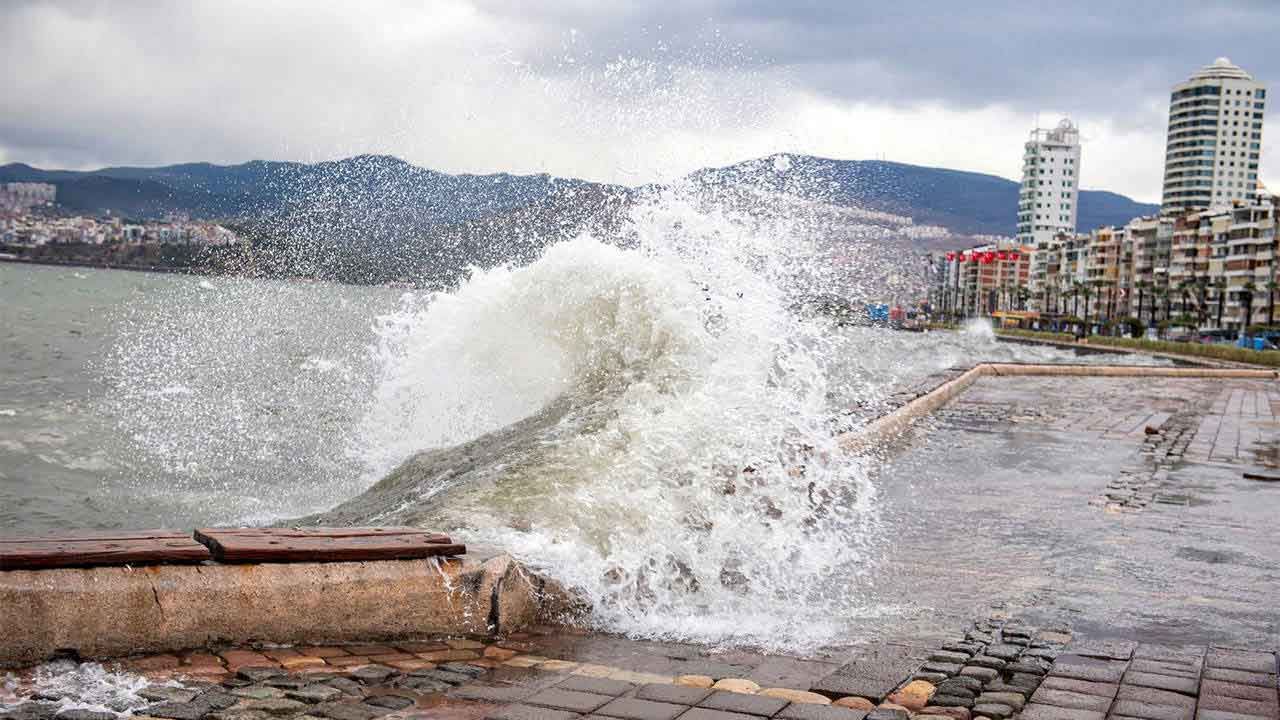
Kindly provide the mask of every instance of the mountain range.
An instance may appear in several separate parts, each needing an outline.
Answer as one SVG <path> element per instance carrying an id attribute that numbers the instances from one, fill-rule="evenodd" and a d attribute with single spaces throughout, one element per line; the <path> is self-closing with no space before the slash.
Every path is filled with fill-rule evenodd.
<path id="1" fill-rule="evenodd" d="M 543 201 L 566 189 L 589 188 L 627 194 L 632 188 L 539 175 L 453 175 L 422 168 L 391 156 L 367 155 L 313 164 L 261 161 L 226 166 L 200 162 L 158 167 L 111 167 L 89 171 L 45 170 L 18 163 L 0 166 L 0 182 L 50 182 L 58 187 L 59 204 L 71 211 L 98 215 L 107 211 L 128 217 L 149 218 L 180 212 L 196 218 L 245 219 L 287 212 L 324 212 L 372 216 L 421 227 L 474 220 Z M 959 235 L 1013 235 L 1019 184 L 994 175 L 884 161 L 837 160 L 801 155 L 787 155 L 792 172 L 775 176 L 798 176 L 822 180 L 829 201 L 909 216 L 918 224 L 941 226 Z M 1159 208 L 1108 191 L 1082 190 L 1079 196 L 1079 225 L 1082 229 L 1123 224 L 1134 217 L 1155 212 Z M 770 158 L 694 172 L 690 177 L 759 178 L 756 168 Z"/>

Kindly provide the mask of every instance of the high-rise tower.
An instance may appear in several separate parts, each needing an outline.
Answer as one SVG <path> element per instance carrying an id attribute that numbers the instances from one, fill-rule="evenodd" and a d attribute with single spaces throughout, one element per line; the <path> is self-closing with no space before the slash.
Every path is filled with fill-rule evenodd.
<path id="1" fill-rule="evenodd" d="M 1167 213 L 1194 211 L 1214 206 L 1226 206 L 1237 200 L 1251 201 L 1256 197 L 1266 88 L 1227 58 L 1219 58 L 1186 81 L 1175 86 L 1171 94 L 1163 191 L 1162 210 Z"/>
<path id="2" fill-rule="evenodd" d="M 1018 242 L 1022 245 L 1039 246 L 1046 244 L 1059 232 L 1076 232 L 1080 153 L 1079 130 L 1067 119 L 1062 119 L 1055 129 L 1034 129 L 1024 147 L 1023 174 L 1019 198 L 1017 233 Z"/>

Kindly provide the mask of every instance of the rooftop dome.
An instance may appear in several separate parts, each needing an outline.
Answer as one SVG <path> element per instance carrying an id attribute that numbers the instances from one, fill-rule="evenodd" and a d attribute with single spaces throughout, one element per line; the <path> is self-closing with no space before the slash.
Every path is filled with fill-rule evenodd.
<path id="1" fill-rule="evenodd" d="M 1212 63 L 1203 67 L 1192 76 L 1191 80 L 1212 79 L 1236 79 L 1253 80 L 1252 76 L 1242 69 L 1231 62 L 1229 58 L 1219 57 Z"/>

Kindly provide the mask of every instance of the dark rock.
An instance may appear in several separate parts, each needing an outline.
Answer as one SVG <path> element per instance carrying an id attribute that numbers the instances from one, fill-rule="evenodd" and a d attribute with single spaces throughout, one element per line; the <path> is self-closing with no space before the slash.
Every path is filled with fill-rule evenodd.
<path id="1" fill-rule="evenodd" d="M 188 703 L 174 702 L 165 702 L 146 708 L 145 713 L 148 716 L 173 720 L 196 720 L 213 711 L 210 706 L 198 701 Z"/>
<path id="2" fill-rule="evenodd" d="M 971 708 L 974 704 L 974 698 L 951 694 L 943 694 L 940 692 L 934 694 L 929 700 L 930 705 L 945 707 L 960 707 Z"/>
<path id="3" fill-rule="evenodd" d="M 991 668 L 997 670 L 1001 670 L 1007 665 L 1007 661 L 1002 659 L 997 658 L 986 655 L 981 655 L 975 657 L 968 661 L 968 665 Z"/>
<path id="4" fill-rule="evenodd" d="M 1006 705 L 989 703 L 985 704 L 975 704 L 971 710 L 974 716 L 984 716 L 996 720 L 1006 720 L 1013 715 L 1014 709 Z"/>
<path id="5" fill-rule="evenodd" d="M 989 644 L 994 641 L 994 637 L 990 633 L 972 630 L 965 635 L 967 641 L 984 644 Z"/>
<path id="6" fill-rule="evenodd" d="M 963 653 L 970 656 L 974 655 L 982 649 L 982 645 L 977 643 L 969 642 L 960 641 L 956 642 L 950 642 L 940 646 L 943 651 Z"/>
<path id="7" fill-rule="evenodd" d="M 442 670 L 420 670 L 415 673 L 415 677 L 447 683 L 451 685 L 458 685 L 469 682 L 473 679 L 470 676 Z"/>
<path id="8" fill-rule="evenodd" d="M 350 677 L 364 684 L 378 684 L 386 681 L 397 674 L 397 671 L 389 667 L 378 665 L 370 665 L 361 667 L 350 673 Z"/>
<path id="9" fill-rule="evenodd" d="M 955 687 L 963 688 L 972 693 L 976 693 L 982 690 L 982 683 L 979 679 L 968 676 L 960 676 L 951 678 L 939 684 L 936 690 L 941 691 Z"/>
<path id="10" fill-rule="evenodd" d="M 280 698 L 284 697 L 285 690 L 258 685 L 254 685 L 248 687 L 231 689 L 230 694 L 237 697 L 249 699 L 265 699 Z"/>
<path id="11" fill-rule="evenodd" d="M 1038 675 L 1044 675 L 1048 670 L 1051 665 L 1047 662 L 1037 658 L 1024 656 L 1017 661 L 1006 666 L 1003 670 L 1006 673 L 1026 673 Z"/>
<path id="12" fill-rule="evenodd" d="M 1004 683 L 1010 685 L 1018 687 L 1028 688 L 1033 692 L 1043 679 L 1038 675 L 1027 673 L 1013 673 L 1004 675 Z"/>
<path id="13" fill-rule="evenodd" d="M 358 696 L 363 694 L 363 687 L 360 683 L 345 677 L 338 677 L 324 682 L 324 684 L 337 689 L 348 695 Z"/>
<path id="14" fill-rule="evenodd" d="M 287 675 L 283 676 L 270 678 L 263 681 L 263 684 L 272 687 L 283 689 L 299 689 L 309 684 L 314 681 L 307 678 Z"/>
<path id="15" fill-rule="evenodd" d="M 927 672 L 922 671 L 914 673 L 911 677 L 911 680 L 923 680 L 935 685 L 946 680 L 949 676 L 943 673 Z"/>
<path id="16" fill-rule="evenodd" d="M 247 687 L 254 684 L 252 681 L 238 677 L 233 677 L 223 682 L 222 685 L 228 688 L 238 688 Z"/>
<path id="17" fill-rule="evenodd" d="M 988 656 L 1008 661 L 1016 658 L 1024 651 L 1021 646 L 1005 643 L 989 645 L 985 651 Z"/>
<path id="18" fill-rule="evenodd" d="M 257 700 L 247 701 L 239 705 L 237 709 L 252 712 L 257 712 L 272 716 L 283 717 L 296 715 L 306 710 L 308 706 L 304 703 L 293 700 L 277 698 Z"/>
<path id="19" fill-rule="evenodd" d="M 385 713 L 385 709 L 372 707 L 361 703 L 325 703 L 311 709 L 308 713 L 333 720 L 370 720 Z"/>
<path id="20" fill-rule="evenodd" d="M 407 676 L 396 681 L 395 685 L 401 687 L 417 691 L 421 693 L 438 693 L 448 691 L 453 685 L 427 677 Z"/>
<path id="21" fill-rule="evenodd" d="M 924 664 L 921 668 L 922 671 L 951 675 L 958 673 L 962 667 L 960 664 L 955 663 L 935 662 L 931 661 Z"/>
<path id="22" fill-rule="evenodd" d="M 905 711 L 894 708 L 877 708 L 866 715 L 865 720 L 909 720 L 909 714 Z"/>
<path id="23" fill-rule="evenodd" d="M 166 701 L 179 702 L 189 702 L 195 698 L 197 694 L 195 691 L 186 688 L 160 685 L 153 685 L 143 689 L 137 693 L 139 697 L 152 702 L 162 702 Z"/>
<path id="24" fill-rule="evenodd" d="M 220 689 L 205 691 L 195 700 L 209 706 L 215 711 L 224 710 L 230 708 L 240 702 L 241 698 Z"/>
<path id="25" fill-rule="evenodd" d="M 237 672 L 237 677 L 252 682 L 259 683 L 270 679 L 287 675 L 286 671 L 273 667 L 265 667 L 252 666 L 240 668 Z"/>
<path id="26" fill-rule="evenodd" d="M 485 674 L 486 669 L 464 663 L 451 662 L 439 665 L 439 669 L 460 674 L 468 675 L 473 678 L 477 678 Z"/>
<path id="27" fill-rule="evenodd" d="M 932 662 L 955 664 L 963 665 L 972 655 L 968 653 L 965 653 L 940 650 L 929 655 L 928 660 Z"/>
<path id="28" fill-rule="evenodd" d="M 379 695 L 367 698 L 364 702 L 369 705 L 393 710 L 400 710 L 416 704 L 412 699 L 394 695 Z"/>
<path id="29" fill-rule="evenodd" d="M 53 717 L 59 708 L 56 704 L 41 702 L 27 702 L 7 710 L 0 710 L 0 719 L 7 720 L 48 720 Z"/>
<path id="30" fill-rule="evenodd" d="M 999 676 L 999 672 L 993 668 L 974 666 L 970 665 L 963 668 L 960 672 L 961 676 L 976 678 L 980 683 L 985 683 L 993 681 Z"/>
<path id="31" fill-rule="evenodd" d="M 59 712 L 55 717 L 59 720 L 115 720 L 117 714 L 109 712 L 92 711 L 83 709 L 70 709 Z"/>
<path id="32" fill-rule="evenodd" d="M 312 684 L 296 690 L 290 690 L 285 693 L 287 698 L 311 704 L 316 704 L 333 701 L 341 697 L 344 693 L 340 689 L 323 684 Z"/>

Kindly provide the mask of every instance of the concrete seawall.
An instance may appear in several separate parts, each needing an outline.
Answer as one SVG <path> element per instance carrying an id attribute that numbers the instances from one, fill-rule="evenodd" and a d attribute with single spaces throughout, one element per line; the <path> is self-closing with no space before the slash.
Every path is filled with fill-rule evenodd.
<path id="1" fill-rule="evenodd" d="M 26 666 L 60 655 L 98 658 L 255 642 L 315 644 L 440 635 L 491 635 L 517 631 L 538 621 L 544 613 L 563 605 L 563 593 L 503 554 L 482 562 L 458 560 L 401 560 L 366 562 L 265 564 L 216 564 L 0 571 L 0 667 Z"/>

